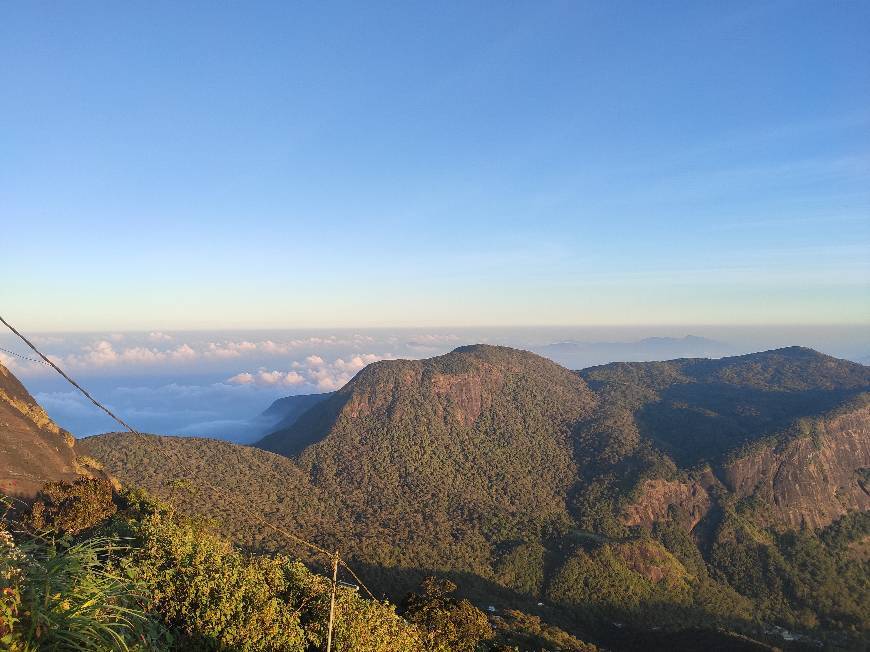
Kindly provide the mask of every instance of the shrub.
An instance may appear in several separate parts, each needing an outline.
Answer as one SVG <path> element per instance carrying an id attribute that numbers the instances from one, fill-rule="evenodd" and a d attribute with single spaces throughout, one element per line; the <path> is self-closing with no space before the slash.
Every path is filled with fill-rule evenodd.
<path id="1" fill-rule="evenodd" d="M 314 648 L 318 649 L 325 643 L 332 583 L 326 578 L 312 573 L 301 563 L 282 556 L 245 555 L 218 536 L 188 520 L 179 518 L 171 511 L 130 493 L 127 497 L 133 509 L 143 511 L 127 522 L 130 532 L 139 543 L 124 562 L 125 571 L 148 587 L 150 598 L 149 608 L 163 618 L 166 624 L 182 636 L 181 649 L 302 652 Z M 390 604 L 360 598 L 354 590 L 342 588 L 337 593 L 333 650 L 337 652 L 423 652 L 424 638 L 418 628 L 399 617 Z"/>
<path id="2" fill-rule="evenodd" d="M 474 652 L 482 642 L 493 638 L 494 633 L 485 614 L 467 600 L 450 597 L 457 587 L 453 582 L 430 577 L 422 583 L 423 594 L 410 593 L 406 598 L 404 604 L 406 618 L 428 632 L 430 650 L 449 650 L 453 652 Z"/>
<path id="3" fill-rule="evenodd" d="M 106 479 L 80 477 L 72 483 L 60 481 L 45 484 L 33 504 L 26 520 L 37 531 L 51 530 L 60 533 L 77 533 L 92 527 L 105 520 L 118 510 L 113 500 L 113 487 Z"/>

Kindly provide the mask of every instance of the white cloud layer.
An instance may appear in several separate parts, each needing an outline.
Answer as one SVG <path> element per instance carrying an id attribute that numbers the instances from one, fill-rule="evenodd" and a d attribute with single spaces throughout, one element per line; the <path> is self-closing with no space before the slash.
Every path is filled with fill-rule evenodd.
<path id="1" fill-rule="evenodd" d="M 359 371 L 367 365 L 382 359 L 390 359 L 391 355 L 378 355 L 371 353 L 349 355 L 347 359 L 339 357 L 329 364 L 321 356 L 315 355 L 307 356 L 304 362 L 294 361 L 289 371 L 270 370 L 262 368 L 255 372 L 241 372 L 227 379 L 228 383 L 238 385 L 267 386 L 308 387 L 319 392 L 333 391 L 343 386 Z"/>
<path id="2" fill-rule="evenodd" d="M 191 346 L 184 344 L 168 350 L 138 346 L 116 349 L 114 344 L 107 340 L 99 340 L 83 347 L 80 353 L 59 357 L 49 356 L 59 364 L 74 368 L 102 367 L 123 364 L 134 365 L 189 361 L 197 358 L 197 353 Z"/>
<path id="3" fill-rule="evenodd" d="M 315 336 L 302 338 L 232 339 L 210 339 L 192 334 L 182 340 L 178 334 L 171 335 L 158 330 L 139 334 L 105 334 L 89 338 L 44 338 L 48 348 L 47 356 L 63 368 L 100 375 L 101 370 L 114 374 L 124 371 L 135 375 L 141 369 L 153 373 L 162 364 L 176 374 L 181 364 L 207 372 L 227 373 L 243 359 L 250 360 L 248 368 L 265 369 L 268 374 L 278 369 L 304 372 L 305 381 L 312 381 L 314 368 L 324 370 L 316 381 L 325 387 L 335 385 L 339 374 L 354 373 L 379 357 L 373 354 L 353 353 L 371 345 L 403 348 L 398 337 L 375 338 L 364 334 Z M 4 355 L 6 365 L 28 375 L 39 374 L 38 365 L 16 361 L 10 356 Z M 421 335 L 419 341 L 434 346 L 445 336 Z M 298 378 L 283 371 L 283 384 L 298 383 Z M 285 358 L 287 362 L 279 363 L 279 358 Z M 243 382 L 244 375 L 234 382 Z M 265 378 L 256 382 L 266 383 Z"/>

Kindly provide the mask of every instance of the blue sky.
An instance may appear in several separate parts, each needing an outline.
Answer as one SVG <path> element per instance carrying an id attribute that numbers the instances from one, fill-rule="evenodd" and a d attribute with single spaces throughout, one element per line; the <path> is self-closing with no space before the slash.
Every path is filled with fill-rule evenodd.
<path id="1" fill-rule="evenodd" d="M 29 331 L 157 329 L 572 324 L 791 324 L 870 323 L 870 4 L 859 2 L 144 3 L 30 3 L 0 5 L 0 132 L 1 314 Z"/>

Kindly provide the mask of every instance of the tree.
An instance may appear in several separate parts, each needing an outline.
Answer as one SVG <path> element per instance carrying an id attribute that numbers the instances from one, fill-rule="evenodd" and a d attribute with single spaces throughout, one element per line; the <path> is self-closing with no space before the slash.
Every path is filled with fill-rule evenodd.
<path id="1" fill-rule="evenodd" d="M 473 652 L 479 649 L 480 643 L 493 639 L 494 633 L 485 613 L 465 599 L 457 599 L 450 596 L 457 590 L 457 585 L 448 580 L 429 577 L 421 584 L 422 594 L 412 593 L 407 596 L 403 604 L 405 618 L 427 632 L 431 650 L 450 650 L 456 652 Z"/>

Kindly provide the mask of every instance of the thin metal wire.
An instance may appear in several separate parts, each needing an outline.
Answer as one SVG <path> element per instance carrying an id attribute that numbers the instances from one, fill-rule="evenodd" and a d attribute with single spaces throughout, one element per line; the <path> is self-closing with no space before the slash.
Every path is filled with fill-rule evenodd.
<path id="1" fill-rule="evenodd" d="M 0 321 L 17 336 L 43 360 L 43 364 L 48 364 L 77 389 L 96 406 L 107 414 L 131 433 L 137 436 L 144 436 L 113 413 L 64 372 L 60 367 L 50 360 L 32 343 L 0 315 Z M 201 479 L 197 479 L 193 482 L 207 486 L 226 499 L 228 498 L 237 505 L 243 513 L 292 541 L 299 543 L 332 559 L 336 558 L 336 553 L 327 550 L 271 523 L 259 515 L 249 510 L 241 503 L 237 501 L 228 493 Z M 339 558 L 337 562 L 349 572 L 373 599 L 376 599 L 374 595 L 351 568 L 348 564 Z M 173 463 L 158 446 L 154 449 L 169 462 Z M 188 467 L 187 471 L 192 472 L 192 468 Z"/>
<path id="2" fill-rule="evenodd" d="M 351 575 L 366 592 L 371 598 L 377 600 L 376 596 L 372 592 L 363 582 L 359 577 L 353 570 L 344 560 L 340 560 L 340 563 Z"/>
<path id="3" fill-rule="evenodd" d="M 0 347 L 0 351 L 7 354 L 27 361 L 41 364 L 45 366 L 49 366 L 42 360 L 28 357 L 13 351 Z"/>
<path id="4" fill-rule="evenodd" d="M 5 325 L 48 364 L 77 389 L 95 405 L 102 410 L 129 431 L 134 434 L 140 434 L 129 425 L 118 417 L 94 398 L 82 387 L 43 354 L 23 335 L 18 331 L 0 315 L 0 321 Z"/>

